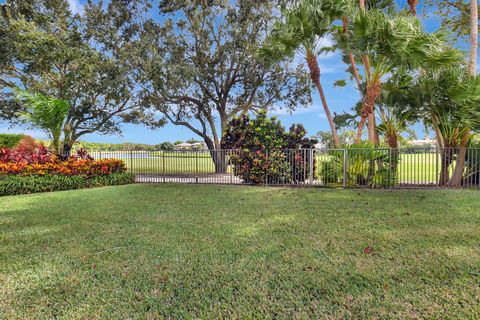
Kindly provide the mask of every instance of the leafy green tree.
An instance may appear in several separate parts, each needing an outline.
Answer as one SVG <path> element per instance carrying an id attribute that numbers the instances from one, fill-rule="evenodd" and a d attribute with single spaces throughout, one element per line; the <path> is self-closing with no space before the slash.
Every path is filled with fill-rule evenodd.
<path id="1" fill-rule="evenodd" d="M 318 90 L 325 114 L 329 123 L 335 147 L 340 147 L 340 140 L 327 102 L 322 84 L 320 79 L 321 73 L 317 58 L 319 51 L 319 43 L 322 37 L 326 36 L 332 28 L 333 22 L 344 16 L 347 6 L 347 1 L 331 0 L 304 0 L 282 12 L 283 18 L 276 22 L 270 35 L 262 49 L 263 55 L 268 59 L 279 60 L 286 56 L 291 58 L 298 52 L 303 54 L 309 69 L 310 77 L 315 86 Z"/>
<path id="2" fill-rule="evenodd" d="M 51 98 L 39 93 L 33 94 L 28 92 L 28 91 L 16 89 L 15 92 L 16 97 L 24 107 L 25 111 L 20 114 L 23 120 L 37 128 L 45 130 L 52 137 L 52 146 L 56 154 L 62 154 L 61 136 L 70 107 L 69 103 L 67 101 L 59 99 Z"/>
<path id="3" fill-rule="evenodd" d="M 173 150 L 174 144 L 173 144 L 169 142 L 165 142 L 155 145 L 155 148 L 158 150 Z"/>
<path id="4" fill-rule="evenodd" d="M 68 154 L 76 141 L 85 135 L 92 133 L 113 134 L 120 133 L 120 123 L 123 118 L 131 114 L 135 105 L 136 85 L 132 78 L 133 70 L 127 62 L 129 58 L 129 38 L 133 32 L 131 26 L 135 25 L 132 14 L 123 14 L 130 9 L 135 12 L 131 2 L 113 1 L 107 6 L 91 3 L 85 6 L 83 15 L 72 15 L 65 0 L 43 0 L 39 1 L 21 0 L 19 1 L 7 1 L 3 8 L 0 20 L 0 47 L 7 49 L 0 51 L 0 76 L 2 109 L 1 116 L 13 122 L 22 109 L 22 105 L 16 102 L 11 89 L 17 86 L 24 90 L 48 97 L 68 102 L 69 108 L 63 129 L 63 151 Z"/>
<path id="5" fill-rule="evenodd" d="M 415 111 L 405 107 L 409 102 L 409 98 L 408 94 L 412 79 L 409 72 L 397 72 L 388 79 L 382 86 L 382 90 L 377 102 L 378 108 L 378 112 L 381 122 L 377 127 L 378 131 L 384 135 L 386 144 L 393 149 L 399 148 L 399 142 L 402 138 L 402 134 L 406 133 L 413 137 L 416 134 L 408 126 L 414 123 L 421 119 L 420 115 Z"/>
<path id="6" fill-rule="evenodd" d="M 458 0 L 426 0 L 422 2 L 423 8 L 423 13 L 424 17 L 428 17 L 432 15 L 440 19 L 441 25 L 444 29 L 451 31 L 455 41 L 469 36 L 471 29 L 471 17 L 470 13 L 472 4 L 470 1 Z"/>
<path id="7" fill-rule="evenodd" d="M 161 121 L 166 120 L 175 125 L 186 127 L 204 140 L 209 149 L 214 150 L 220 149 L 225 129 L 229 120 L 235 116 L 275 106 L 289 109 L 310 103 L 308 80 L 304 75 L 300 68 L 292 69 L 287 62 L 266 65 L 257 56 L 257 52 L 265 35 L 269 30 L 276 6 L 275 2 L 250 0 L 238 1 L 188 1 L 172 0 L 160 2 L 160 19 L 150 19 L 144 23 L 141 36 L 136 45 L 138 52 L 138 80 L 142 89 L 144 111 L 143 122 L 154 127 Z M 225 168 L 223 160 L 214 158 L 217 171 L 221 172 Z"/>
<path id="8" fill-rule="evenodd" d="M 321 143 L 322 143 L 325 148 L 334 148 L 334 144 L 331 132 L 321 131 L 320 131 L 313 137 L 316 139 Z M 341 145 L 341 146 L 345 146 L 353 144 L 355 135 L 355 132 L 350 130 L 343 130 L 339 132 L 339 137 Z"/>

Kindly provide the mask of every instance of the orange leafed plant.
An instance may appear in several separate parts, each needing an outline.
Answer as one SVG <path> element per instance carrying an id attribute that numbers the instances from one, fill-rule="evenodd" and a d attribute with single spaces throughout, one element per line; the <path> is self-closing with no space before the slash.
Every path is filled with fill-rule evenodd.
<path id="1" fill-rule="evenodd" d="M 4 149 L 0 150 L 0 175 L 14 174 L 23 175 L 64 175 L 68 176 L 79 175 L 91 177 L 116 173 L 122 173 L 126 171 L 126 167 L 123 161 L 116 159 L 105 159 L 95 160 L 87 154 L 84 150 L 80 150 L 76 155 L 71 156 L 65 160 L 61 160 L 56 156 L 45 151 L 42 147 L 30 148 L 28 143 L 20 150 L 14 150 Z"/>

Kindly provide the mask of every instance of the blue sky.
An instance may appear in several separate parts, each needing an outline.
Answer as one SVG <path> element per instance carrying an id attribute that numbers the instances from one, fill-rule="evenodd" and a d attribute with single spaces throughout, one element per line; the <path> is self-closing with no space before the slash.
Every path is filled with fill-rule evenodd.
<path id="1" fill-rule="evenodd" d="M 351 80 L 346 87 L 334 87 L 333 84 L 336 80 L 348 78 L 348 74 L 345 72 L 346 66 L 341 60 L 340 54 L 335 53 L 319 57 L 319 62 L 322 74 L 322 82 L 331 111 L 339 113 L 343 111 L 349 111 L 359 98 L 358 92 L 354 89 L 354 84 Z M 161 128 L 155 130 L 151 130 L 141 125 L 135 125 L 125 124 L 123 127 L 123 132 L 122 136 L 113 136 L 93 134 L 83 137 L 82 140 L 97 142 L 115 143 L 124 142 L 132 142 L 154 144 L 166 141 L 186 140 L 191 138 L 200 139 L 195 134 L 186 128 L 169 124 Z M 293 123 L 302 123 L 307 130 L 310 136 L 321 130 L 328 131 L 329 127 L 326 119 L 316 91 L 312 90 L 313 103 L 309 108 L 297 110 L 291 114 L 283 112 L 274 112 L 282 122 L 287 128 Z M 0 123 L 0 132 L 25 132 L 39 138 L 45 138 L 45 134 L 40 131 L 26 128 L 16 127 L 11 128 L 7 123 Z M 426 30 L 433 31 L 437 29 L 439 25 L 439 21 L 438 17 L 430 16 L 429 20 L 421 20 Z M 73 12 L 81 12 L 82 8 L 83 0 L 68 0 L 70 7 Z M 418 135 L 421 139 L 425 134 L 421 125 L 416 126 Z M 408 0 L 400 0 L 396 2 L 402 8 L 406 6 Z M 329 40 L 326 39 L 322 42 L 327 46 Z M 418 11 L 421 12 L 421 6 Z"/>

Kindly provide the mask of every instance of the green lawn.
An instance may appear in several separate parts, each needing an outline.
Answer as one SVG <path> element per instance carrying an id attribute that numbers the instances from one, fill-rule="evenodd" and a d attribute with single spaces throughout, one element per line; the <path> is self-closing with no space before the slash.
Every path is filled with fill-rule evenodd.
<path id="1" fill-rule="evenodd" d="M 135 152 L 132 158 L 128 157 L 128 153 L 123 152 L 123 159 L 130 170 L 134 173 L 183 174 L 211 174 L 215 172 L 215 168 L 212 159 L 208 153 L 183 152 L 168 152 L 164 153 L 156 152 L 149 152 L 152 157 L 146 158 L 135 158 Z M 432 153 L 423 153 L 419 154 L 401 154 L 398 170 L 398 181 L 410 183 L 435 183 L 438 178 L 438 173 L 440 169 L 436 159 L 436 155 Z M 317 153 L 317 163 L 330 160 L 330 156 L 325 154 Z M 321 166 L 316 166 L 317 174 L 317 178 L 321 176 Z M 231 167 L 229 167 L 227 172 L 231 172 Z M 339 168 L 339 172 L 343 171 Z"/>
<path id="2" fill-rule="evenodd" d="M 136 185 L 0 198 L 0 319 L 73 319 L 244 318 L 480 318 L 480 197 L 477 191 L 416 190 L 410 191 L 337 190 L 322 189 L 179 185 Z"/>

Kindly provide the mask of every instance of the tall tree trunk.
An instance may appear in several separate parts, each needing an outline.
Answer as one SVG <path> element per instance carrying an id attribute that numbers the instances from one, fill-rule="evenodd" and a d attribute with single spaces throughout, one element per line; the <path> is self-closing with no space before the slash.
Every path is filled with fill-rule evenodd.
<path id="1" fill-rule="evenodd" d="M 441 149 L 440 150 L 440 159 L 441 163 L 440 164 L 439 185 L 441 186 L 445 186 L 448 184 L 449 180 L 449 176 L 450 166 L 453 161 L 454 149 L 450 147 L 446 147 Z"/>
<path id="2" fill-rule="evenodd" d="M 471 0 L 470 3 L 470 52 L 469 71 L 472 76 L 476 75 L 477 61 L 478 39 L 478 7 L 477 0 Z"/>
<path id="3" fill-rule="evenodd" d="M 469 71 L 471 76 L 476 76 L 477 61 L 478 39 L 478 7 L 477 0 L 470 0 L 470 52 Z M 470 135 L 470 130 L 467 129 L 463 135 L 460 143 L 460 147 L 457 155 L 455 168 L 449 183 L 450 187 L 460 187 L 462 183 L 463 176 L 468 143 Z"/>
<path id="4" fill-rule="evenodd" d="M 365 125 L 367 117 L 362 114 L 361 113 L 361 118 L 359 123 L 357 127 L 357 131 L 355 139 L 355 142 L 356 144 L 360 143 L 363 132 L 363 129 Z"/>
<path id="5" fill-rule="evenodd" d="M 372 107 L 371 111 L 368 116 L 368 133 L 369 141 L 375 145 L 378 145 L 378 135 L 376 131 L 376 124 L 374 112 Z"/>
<path id="6" fill-rule="evenodd" d="M 451 178 L 449 184 L 452 187 L 460 187 L 462 184 L 463 172 L 464 174 L 465 161 L 467 153 L 467 148 L 469 140 L 470 134 L 469 130 L 463 135 L 457 155 L 454 172 L 453 173 Z"/>
<path id="7" fill-rule="evenodd" d="M 359 5 L 360 9 L 364 11 L 366 10 L 365 5 L 365 0 L 359 0 Z"/>
<path id="8" fill-rule="evenodd" d="M 361 138 L 365 121 L 368 119 L 368 134 L 369 140 L 372 144 L 376 145 L 378 144 L 376 130 L 375 122 L 374 109 L 375 103 L 378 98 L 380 94 L 381 86 L 377 80 L 372 83 L 368 84 L 366 89 L 366 93 L 364 97 L 361 112 L 361 120 L 359 125 L 357 129 L 357 139 Z"/>
<path id="9" fill-rule="evenodd" d="M 307 52 L 306 60 L 310 71 L 310 75 L 312 80 L 316 87 L 319 92 L 321 100 L 324 110 L 331 129 L 333 141 L 336 148 L 340 148 L 340 140 L 332 117 L 327 103 L 323 88 L 321 84 L 320 77 L 320 70 L 316 56 L 311 52 Z"/>
<path id="10" fill-rule="evenodd" d="M 358 69 L 356 65 L 355 59 L 353 54 L 351 53 L 353 52 L 348 52 L 349 61 L 351 66 L 352 72 L 355 79 L 357 85 L 357 89 L 359 90 L 362 101 L 363 101 L 363 93 L 361 90 L 361 81 Z M 355 138 L 355 143 L 360 143 L 364 125 L 366 121 L 366 117 L 362 116 L 359 125 L 358 124 L 359 129 Z M 348 21 L 346 16 L 342 16 L 342 31 L 345 36 L 348 31 Z M 364 2 L 363 5 L 364 7 Z"/>
<path id="11" fill-rule="evenodd" d="M 73 147 L 74 142 L 70 140 L 64 140 L 63 145 L 62 155 L 61 157 L 62 159 L 66 159 L 71 156 L 71 151 Z"/>
<path id="12" fill-rule="evenodd" d="M 207 137 L 203 137 L 206 144 L 215 169 L 215 173 L 226 173 L 227 169 L 227 161 L 226 152 L 225 150 L 221 150 L 221 143 L 220 141 L 216 141 L 214 142 L 211 138 Z"/>
<path id="13" fill-rule="evenodd" d="M 408 0 L 408 5 L 409 3 L 411 13 L 415 16 L 417 15 L 417 12 L 416 7 L 418 3 L 418 0 Z"/>
<path id="14" fill-rule="evenodd" d="M 361 91 L 361 81 L 358 69 L 356 65 L 355 59 L 353 54 L 350 50 L 348 53 L 349 60 L 354 78 L 355 78 L 357 86 L 357 88 L 359 91 L 361 96 L 363 96 L 363 94 Z M 342 32 L 345 36 L 348 31 L 348 20 L 346 16 L 342 16 Z"/>

